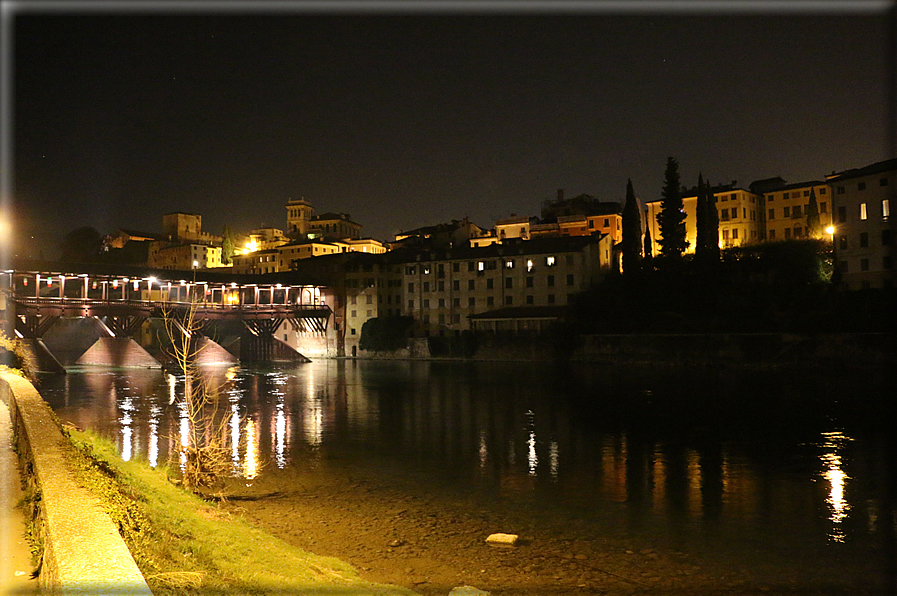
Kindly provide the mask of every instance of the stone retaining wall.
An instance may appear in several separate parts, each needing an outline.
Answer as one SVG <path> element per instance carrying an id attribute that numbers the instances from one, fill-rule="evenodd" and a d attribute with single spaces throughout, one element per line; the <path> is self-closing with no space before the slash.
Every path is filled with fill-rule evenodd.
<path id="1" fill-rule="evenodd" d="M 0 396 L 9 406 L 15 431 L 16 445 L 26 478 L 29 494 L 38 495 L 35 521 L 44 549 L 39 578 L 42 592 L 61 594 L 106 594 L 152 596 L 151 592 L 128 549 L 110 518 L 102 510 L 99 500 L 86 489 L 77 485 L 67 464 L 65 450 L 71 447 L 59 428 L 50 408 L 30 382 L 11 373 L 0 372 Z"/>

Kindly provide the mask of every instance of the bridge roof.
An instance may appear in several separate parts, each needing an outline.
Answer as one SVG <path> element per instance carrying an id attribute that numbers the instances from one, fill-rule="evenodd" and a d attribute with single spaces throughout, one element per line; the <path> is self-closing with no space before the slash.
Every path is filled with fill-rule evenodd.
<path id="1" fill-rule="evenodd" d="M 159 269 L 142 266 L 102 263 L 74 263 L 55 261 L 24 259 L 12 259 L 12 270 L 21 273 L 30 273 L 56 276 L 60 275 L 71 276 L 86 275 L 95 278 L 120 278 L 125 277 L 143 279 L 152 277 L 161 282 L 178 282 L 184 280 L 194 282 L 206 282 L 212 284 L 228 284 L 235 283 L 241 286 L 259 285 L 266 286 L 279 284 L 297 286 L 323 286 L 321 279 L 307 273 L 292 271 L 262 274 L 238 274 L 227 268 L 216 270 L 184 270 Z"/>

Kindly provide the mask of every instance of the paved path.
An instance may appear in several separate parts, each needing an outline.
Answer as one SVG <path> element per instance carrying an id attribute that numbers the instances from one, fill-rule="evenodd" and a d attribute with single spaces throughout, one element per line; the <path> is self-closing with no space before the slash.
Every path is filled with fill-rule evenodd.
<path id="1" fill-rule="evenodd" d="M 20 477 L 16 456 L 12 446 L 12 429 L 8 405 L 0 399 L 0 596 L 37 593 L 37 581 L 31 578 L 30 549 L 24 536 L 25 526 L 23 514 L 16 506 L 22 496 Z"/>

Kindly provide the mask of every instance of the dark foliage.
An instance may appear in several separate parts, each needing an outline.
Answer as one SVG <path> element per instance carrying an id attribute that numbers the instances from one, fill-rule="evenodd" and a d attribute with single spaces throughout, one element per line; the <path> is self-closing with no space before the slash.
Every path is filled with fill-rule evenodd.
<path id="1" fill-rule="evenodd" d="M 801 333 L 861 331 L 866 332 L 880 331 L 887 325 L 889 305 L 894 296 L 893 290 L 854 292 L 841 292 L 830 282 L 831 256 L 827 243 L 811 240 L 766 243 L 726 250 L 718 267 L 711 270 L 692 260 L 683 260 L 678 267 L 667 266 L 652 270 L 644 269 L 633 275 L 611 275 L 590 291 L 579 295 L 571 304 L 569 322 L 581 333 L 711 333 L 791 332 Z"/>
<path id="2" fill-rule="evenodd" d="M 661 210 L 657 217 L 658 219 L 660 237 L 658 241 L 661 247 L 661 255 L 673 259 L 679 259 L 687 248 L 686 231 L 684 208 L 681 193 L 680 179 L 677 160 L 672 157 L 668 157 L 665 173 L 665 180 L 662 193 Z"/>
<path id="3" fill-rule="evenodd" d="M 413 324 L 413 318 L 408 316 L 400 316 L 396 317 L 378 317 L 367 320 L 362 326 L 358 349 L 372 351 L 393 351 L 407 347 L 408 334 Z"/>
<path id="4" fill-rule="evenodd" d="M 623 271 L 628 272 L 636 271 L 639 267 L 639 263 L 641 259 L 642 238 L 641 227 L 641 215 L 630 178 L 627 182 L 626 199 L 622 215 L 622 251 Z"/>
<path id="5" fill-rule="evenodd" d="M 68 262 L 92 263 L 100 261 L 104 250 L 104 236 L 93 227 L 86 226 L 73 230 L 66 234 L 60 245 L 60 260 Z"/>

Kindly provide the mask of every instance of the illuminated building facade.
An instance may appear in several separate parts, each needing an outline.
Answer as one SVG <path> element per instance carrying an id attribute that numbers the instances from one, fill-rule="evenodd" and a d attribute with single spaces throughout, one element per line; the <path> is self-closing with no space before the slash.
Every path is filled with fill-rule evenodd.
<path id="1" fill-rule="evenodd" d="M 897 198 L 897 158 L 826 176 L 833 203 L 833 243 L 836 272 L 842 288 L 852 290 L 872 288 L 894 287 L 895 222 L 889 210 Z"/>
<path id="2" fill-rule="evenodd" d="M 763 225 L 763 197 L 748 190 L 731 185 L 713 188 L 719 220 L 720 248 L 729 248 L 757 242 L 762 239 Z M 683 195 L 683 205 L 686 216 L 685 222 L 687 247 L 686 254 L 694 252 L 697 238 L 696 217 L 697 195 L 696 188 Z M 661 200 L 646 202 L 647 212 L 647 223 L 652 242 L 652 250 L 654 255 L 660 254 L 660 240 L 662 236 L 657 218 L 661 211 Z"/>
<path id="3" fill-rule="evenodd" d="M 783 185 L 771 190 L 763 192 L 765 207 L 763 211 L 765 218 L 765 235 L 763 239 L 771 241 L 807 238 L 811 236 L 807 216 L 811 194 L 815 195 L 822 233 L 819 238 L 829 238 L 824 230 L 832 224 L 831 194 L 828 185 L 821 181 L 807 182 Z"/>

